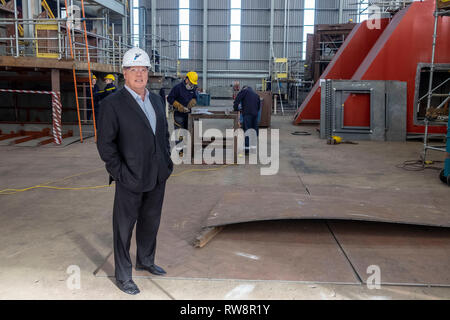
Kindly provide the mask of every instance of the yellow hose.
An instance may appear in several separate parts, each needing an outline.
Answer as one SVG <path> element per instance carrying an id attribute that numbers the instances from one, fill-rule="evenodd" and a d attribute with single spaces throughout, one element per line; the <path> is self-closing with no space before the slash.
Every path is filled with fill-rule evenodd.
<path id="1" fill-rule="evenodd" d="M 63 181 L 68 179 L 87 174 L 104 170 L 103 168 L 101 169 L 97 169 L 72 175 L 58 180 L 52 181 L 22 189 L 11 189 L 11 188 L 0 190 L 0 195 L 10 195 L 31 190 L 41 188 L 57 190 L 90 190 L 111 187 L 111 185 L 105 185 L 82 187 L 65 187 L 51 186 L 47 184 L 49 184 Z M 172 174 L 171 177 L 177 177 L 187 173 L 196 172 L 202 172 L 217 171 L 225 168 L 232 165 L 228 164 L 222 166 L 218 168 L 198 169 L 188 169 L 176 174 Z"/>

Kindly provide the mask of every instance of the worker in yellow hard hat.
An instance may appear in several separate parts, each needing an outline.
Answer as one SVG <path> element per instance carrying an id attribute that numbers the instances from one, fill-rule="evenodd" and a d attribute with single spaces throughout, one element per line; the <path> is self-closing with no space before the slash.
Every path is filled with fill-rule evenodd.
<path id="1" fill-rule="evenodd" d="M 188 129 L 188 115 L 191 111 L 192 108 L 196 106 L 197 100 L 197 93 L 198 75 L 195 71 L 191 71 L 186 74 L 184 81 L 173 87 L 168 96 L 167 101 L 175 108 L 174 115 L 174 129 Z M 177 145 L 182 139 L 181 138 L 177 141 Z"/>
<path id="2" fill-rule="evenodd" d="M 114 75 L 110 74 L 106 75 L 108 76 L 105 76 L 104 80 L 106 84 L 106 86 L 104 90 L 106 95 L 105 96 L 105 97 L 111 93 L 113 93 L 117 90 L 114 83 L 115 82 L 115 78 Z"/>
<path id="3" fill-rule="evenodd" d="M 192 72 L 188 72 L 186 76 L 192 84 L 197 85 L 198 79 L 198 74 L 196 72 L 190 71 Z"/>
<path id="4" fill-rule="evenodd" d="M 109 74 L 105 76 L 104 79 L 106 83 L 111 83 L 115 81 L 115 79 L 114 75 L 110 74 Z M 112 80 L 110 81 L 107 80 Z"/>
<path id="5" fill-rule="evenodd" d="M 104 78 L 104 81 L 106 85 L 104 89 L 100 91 L 99 92 L 99 100 L 101 100 L 103 99 L 110 94 L 115 92 L 117 89 L 114 83 L 115 79 L 115 76 L 111 74 L 107 74 Z"/>
<path id="6" fill-rule="evenodd" d="M 112 74 L 108 74 L 103 78 L 106 85 L 104 89 L 103 90 L 99 90 L 97 94 L 94 98 L 94 104 L 95 102 L 98 104 L 98 108 L 95 108 L 95 103 L 94 106 L 95 113 L 96 119 L 96 123 L 98 123 L 98 118 L 100 113 L 96 110 L 99 110 L 100 106 L 99 102 L 105 98 L 112 93 L 116 92 L 118 90 L 117 89 L 114 83 L 116 77 Z"/>

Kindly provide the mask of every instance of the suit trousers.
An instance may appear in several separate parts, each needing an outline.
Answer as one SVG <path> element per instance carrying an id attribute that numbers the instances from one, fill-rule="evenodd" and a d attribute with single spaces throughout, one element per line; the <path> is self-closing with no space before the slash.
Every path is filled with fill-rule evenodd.
<path id="1" fill-rule="evenodd" d="M 124 281 L 132 279 L 132 264 L 129 252 L 133 230 L 136 223 L 136 243 L 137 247 L 136 258 L 136 263 L 142 265 L 154 265 L 157 233 L 159 228 L 162 208 L 165 190 L 165 182 L 157 184 L 153 190 L 146 192 L 132 192 L 125 188 L 121 183 L 116 181 L 116 188 L 114 201 L 113 218 L 113 232 L 114 252 L 115 274 L 116 279 Z"/>

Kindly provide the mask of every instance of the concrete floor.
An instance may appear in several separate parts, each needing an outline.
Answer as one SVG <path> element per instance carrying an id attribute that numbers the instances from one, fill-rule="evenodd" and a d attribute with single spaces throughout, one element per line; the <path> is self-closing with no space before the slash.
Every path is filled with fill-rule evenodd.
<path id="1" fill-rule="evenodd" d="M 65 190 L 35 189 L 10 195 L 0 195 L 0 258 L 0 299 L 215 299 L 439 299 L 450 299 L 450 287 L 402 286 L 383 285 L 380 289 L 369 290 L 365 285 L 359 285 L 290 281 L 278 281 L 190 279 L 164 277 L 134 278 L 142 293 L 136 296 L 126 295 L 116 288 L 111 278 L 94 276 L 93 272 L 99 268 L 112 251 L 112 221 L 111 214 L 114 189 L 107 187 L 91 190 Z M 382 144 L 374 143 L 374 153 L 366 156 L 375 157 L 373 166 L 363 175 L 348 169 L 345 165 L 345 159 L 337 159 L 328 165 L 329 175 L 325 175 L 317 169 L 319 164 L 309 162 L 308 157 L 312 151 L 311 145 L 299 146 L 288 146 L 282 148 L 280 173 L 277 177 L 265 178 L 257 175 L 253 169 L 245 170 L 238 167 L 229 168 L 224 171 L 197 174 L 192 172 L 178 177 L 170 183 L 196 185 L 219 185 L 225 188 L 269 186 L 283 190 L 302 192 L 307 184 L 312 192 L 331 182 L 336 185 L 356 187 L 367 186 L 411 188 L 418 183 L 438 193 L 448 191 L 440 184 L 435 171 L 399 172 L 391 158 L 388 165 L 392 172 L 387 172 L 385 176 L 393 175 L 394 170 L 398 175 L 391 179 L 381 179 Z M 87 139 L 83 144 L 75 143 L 62 148 L 24 147 L 0 146 L 0 190 L 8 188 L 22 188 L 43 184 L 66 187 L 100 186 L 108 184 L 102 161 L 99 159 L 93 139 Z M 417 159 L 420 152 L 420 143 L 411 142 L 402 144 L 386 144 L 389 150 L 400 152 L 404 160 Z M 305 128 L 291 125 L 290 117 L 273 117 L 273 127 L 279 127 L 285 134 Z M 80 289 L 70 289 L 68 283 L 71 275 L 66 272 L 71 265 L 79 266 L 81 273 Z M 300 150 L 302 156 L 292 171 L 292 160 Z M 175 173 L 187 170 L 191 166 L 178 166 Z M 325 159 L 332 158 L 334 154 L 324 154 Z M 306 127 L 313 133 L 315 127 Z"/>

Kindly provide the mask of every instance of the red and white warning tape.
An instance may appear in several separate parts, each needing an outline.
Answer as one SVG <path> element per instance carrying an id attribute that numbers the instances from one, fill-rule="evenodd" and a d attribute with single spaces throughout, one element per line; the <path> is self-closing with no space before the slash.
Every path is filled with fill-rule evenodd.
<path id="1" fill-rule="evenodd" d="M 52 95 L 52 113 L 53 123 L 52 128 L 53 126 L 52 134 L 53 132 L 54 143 L 58 145 L 62 143 L 61 117 L 62 112 L 62 108 L 60 96 L 60 92 L 51 91 L 47 91 L 25 90 L 0 89 L 0 92 L 21 93 L 44 94 L 48 94 Z"/>

